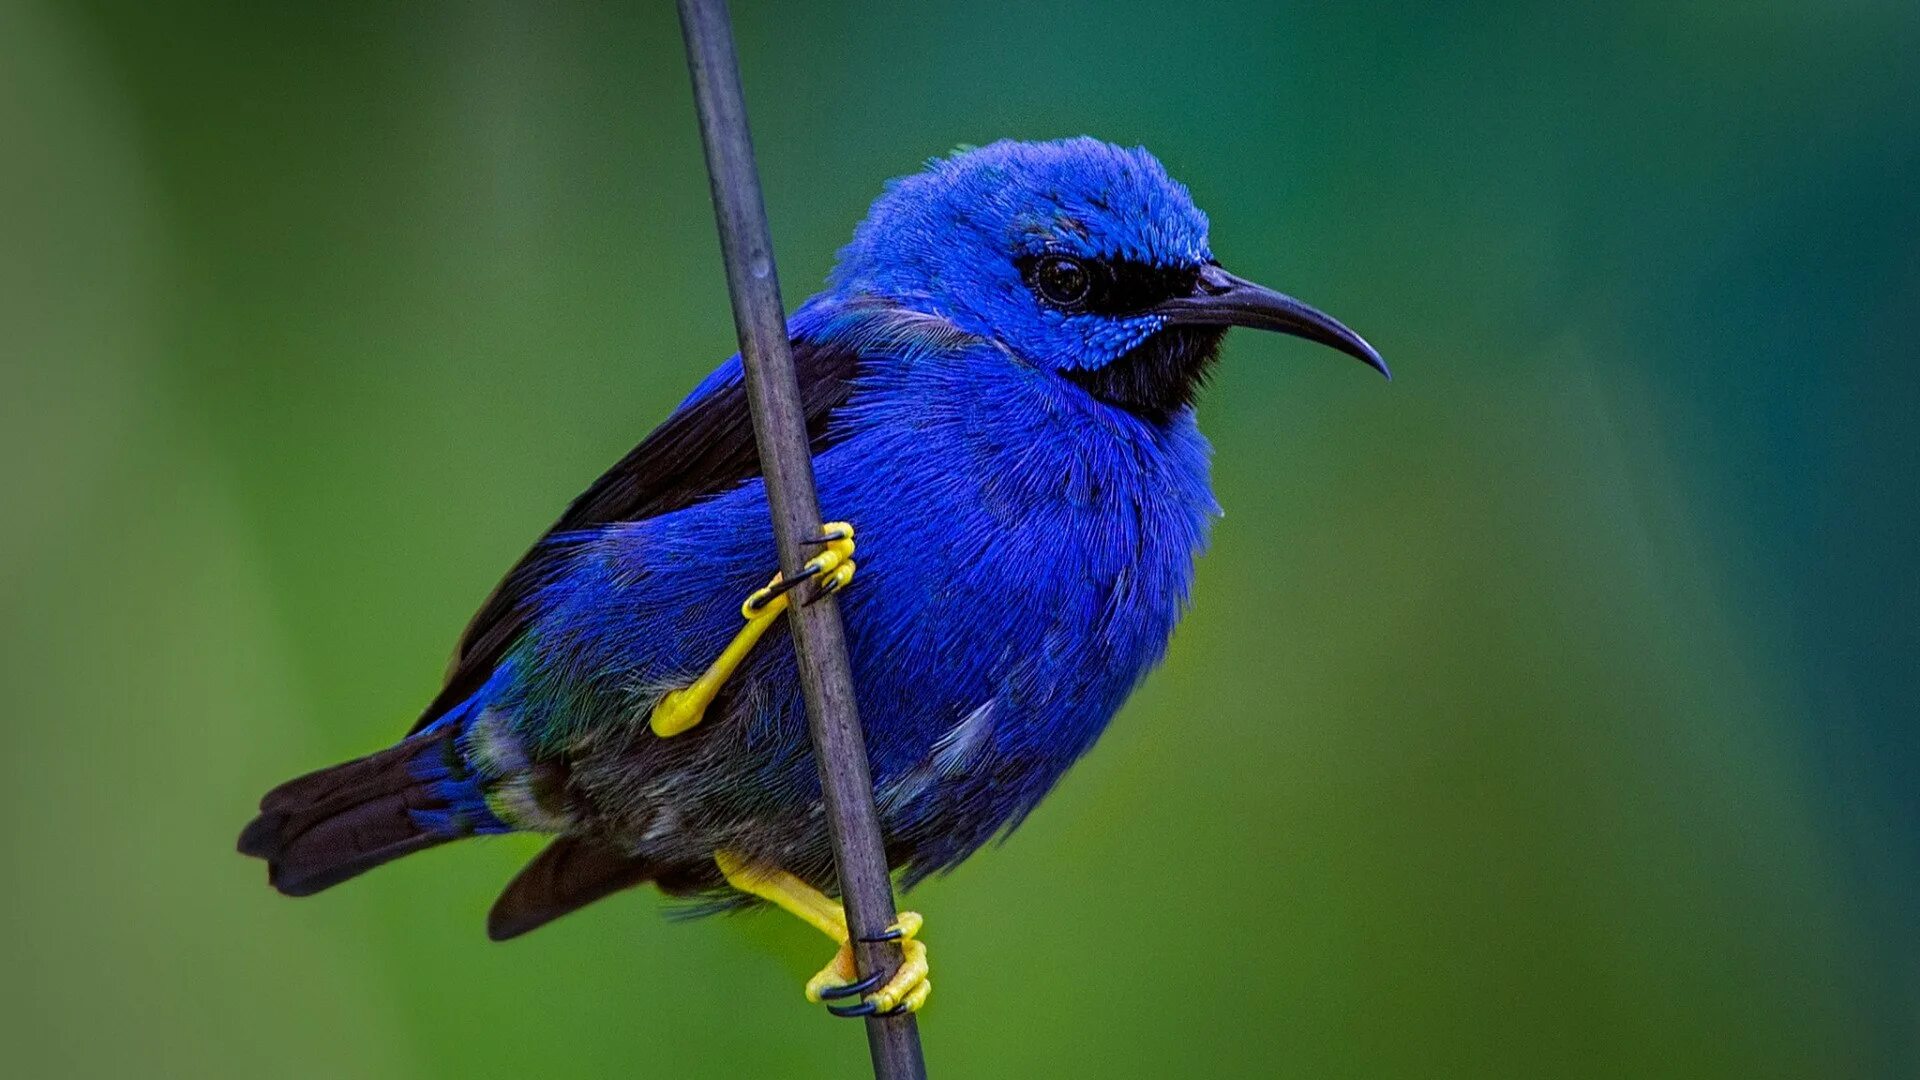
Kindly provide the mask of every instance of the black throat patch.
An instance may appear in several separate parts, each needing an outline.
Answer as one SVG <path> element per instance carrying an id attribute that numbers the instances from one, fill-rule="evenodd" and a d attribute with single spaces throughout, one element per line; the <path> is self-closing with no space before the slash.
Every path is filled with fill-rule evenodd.
<path id="1" fill-rule="evenodd" d="M 1116 360 L 1095 370 L 1064 370 L 1060 373 L 1098 400 L 1126 410 L 1154 423 L 1162 423 L 1192 403 L 1199 388 L 1203 385 L 1218 355 L 1226 327 L 1182 326 L 1162 329 Z"/>

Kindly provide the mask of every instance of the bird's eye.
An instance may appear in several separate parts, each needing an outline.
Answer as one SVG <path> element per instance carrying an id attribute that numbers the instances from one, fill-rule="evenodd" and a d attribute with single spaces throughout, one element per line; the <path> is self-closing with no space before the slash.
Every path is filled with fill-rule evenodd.
<path id="1" fill-rule="evenodd" d="M 1032 285 L 1042 298 L 1057 307 L 1072 308 L 1084 304 L 1093 292 L 1094 276 L 1088 266 L 1080 260 L 1064 256 L 1047 256 L 1034 263 L 1032 274 Z"/>

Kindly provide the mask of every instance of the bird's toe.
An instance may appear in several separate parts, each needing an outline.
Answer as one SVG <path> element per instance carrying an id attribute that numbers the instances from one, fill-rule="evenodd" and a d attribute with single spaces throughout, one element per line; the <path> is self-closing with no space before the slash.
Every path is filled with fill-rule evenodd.
<path id="1" fill-rule="evenodd" d="M 876 972 L 863 978 L 859 977 L 851 944 L 841 946 L 831 961 L 806 984 L 807 1000 L 825 1003 L 858 996 L 861 1000 L 843 1005 L 828 1004 L 828 1011 L 836 1016 L 854 1018 L 915 1012 L 924 1006 L 930 994 L 928 953 L 925 944 L 916 939 L 924 919 L 914 912 L 902 912 L 887 932 L 863 940 L 901 942 L 903 962 L 890 974 Z"/>

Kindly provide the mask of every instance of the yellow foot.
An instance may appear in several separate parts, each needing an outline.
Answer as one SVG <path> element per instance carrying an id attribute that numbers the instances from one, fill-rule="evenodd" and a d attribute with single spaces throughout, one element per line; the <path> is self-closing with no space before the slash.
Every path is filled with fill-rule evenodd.
<path id="1" fill-rule="evenodd" d="M 667 692 L 651 712 L 650 727 L 661 738 L 677 735 L 697 725 L 722 686 L 744 660 L 758 640 L 789 605 L 789 592 L 809 579 L 817 582 L 820 596 L 837 592 L 851 582 L 856 569 L 853 525 L 844 521 L 824 524 L 822 536 L 808 543 L 823 546 L 824 550 L 804 565 L 800 579 L 790 585 L 777 572 L 767 586 L 750 595 L 740 608 L 747 623 L 706 670 L 691 686 Z"/>
<path id="2" fill-rule="evenodd" d="M 774 903 L 840 943 L 840 948 L 827 966 L 809 980 L 804 990 L 809 1001 L 820 1002 L 859 996 L 861 1000 L 850 1006 L 829 1006 L 830 1013 L 848 1017 L 915 1012 L 924 1006 L 931 992 L 926 946 L 916 938 L 924 923 L 920 914 L 901 911 L 894 925 L 877 940 L 900 941 L 904 959 L 891 976 L 879 972 L 860 980 L 842 906 L 797 877 L 776 868 L 754 863 L 736 852 L 716 851 L 714 860 L 728 883 L 738 890 Z"/>
<path id="3" fill-rule="evenodd" d="M 871 1015 L 893 1015 L 916 1012 L 926 1004 L 931 988 L 926 945 L 916 938 L 924 920 L 915 912 L 902 912 L 884 938 L 901 942 L 903 959 L 896 971 L 880 986 L 881 972 L 858 980 L 851 943 L 844 943 L 827 966 L 809 980 L 805 988 L 807 1000 L 815 1002 L 860 996 L 859 1003 L 848 1006 L 829 1006 L 829 1012 L 841 1017 L 861 1017 Z"/>
<path id="4" fill-rule="evenodd" d="M 824 544 L 824 550 L 802 568 L 802 576 L 811 577 L 820 585 L 822 595 L 837 592 L 852 581 L 856 566 L 852 558 L 856 549 L 853 526 L 847 522 L 830 522 L 823 525 L 821 538 L 811 543 Z M 777 573 L 769 588 L 778 588 L 781 580 Z"/>

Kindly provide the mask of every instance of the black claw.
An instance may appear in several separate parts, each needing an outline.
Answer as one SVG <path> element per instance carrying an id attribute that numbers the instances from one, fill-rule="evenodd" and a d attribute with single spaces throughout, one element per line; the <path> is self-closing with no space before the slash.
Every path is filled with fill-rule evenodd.
<path id="1" fill-rule="evenodd" d="M 863 936 L 856 939 L 864 943 L 889 943 L 904 940 L 906 935 L 902 929 L 894 927 L 879 935 L 873 936 Z"/>
<path id="2" fill-rule="evenodd" d="M 806 583 L 811 578 L 804 576 L 790 581 L 783 578 L 780 582 L 769 586 L 765 591 L 765 598 L 755 611 L 764 610 L 765 606 L 775 598 L 785 594 Z"/>
<path id="3" fill-rule="evenodd" d="M 819 991 L 819 996 L 824 1000 L 833 1000 L 861 995 L 873 990 L 885 982 L 885 972 L 876 972 L 856 982 Z"/>
<path id="4" fill-rule="evenodd" d="M 863 1001 L 857 1004 L 849 1006 L 828 1006 L 828 1012 L 837 1017 L 850 1018 L 859 1018 L 875 1015 L 878 1010 L 874 1003 L 870 1001 Z"/>
<path id="5" fill-rule="evenodd" d="M 884 1012 L 877 1013 L 876 1015 L 883 1018 L 888 1018 L 902 1015 L 908 1012 L 908 1004 L 904 1001 L 898 1005 Z"/>
<path id="6" fill-rule="evenodd" d="M 847 539 L 847 534 L 842 530 L 824 531 L 820 537 L 801 540 L 802 546 L 822 546 L 837 541 Z"/>

